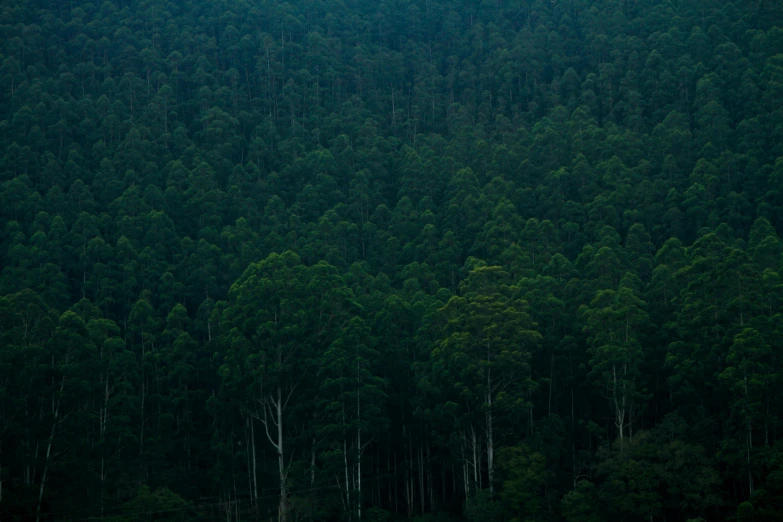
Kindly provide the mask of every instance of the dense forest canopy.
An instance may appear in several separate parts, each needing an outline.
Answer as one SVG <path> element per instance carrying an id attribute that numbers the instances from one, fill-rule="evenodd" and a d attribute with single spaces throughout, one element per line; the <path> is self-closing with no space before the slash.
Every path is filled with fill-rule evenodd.
<path id="1" fill-rule="evenodd" d="M 778 0 L 3 0 L 0 14 L 0 520 L 227 520 L 385 522 L 405 519 L 478 522 L 783 521 L 783 3 Z"/>

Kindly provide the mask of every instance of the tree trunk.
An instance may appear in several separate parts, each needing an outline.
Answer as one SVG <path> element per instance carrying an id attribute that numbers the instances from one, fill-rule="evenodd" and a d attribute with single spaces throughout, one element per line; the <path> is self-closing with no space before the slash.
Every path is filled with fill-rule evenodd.
<path id="1" fill-rule="evenodd" d="M 479 482 L 478 460 L 477 451 L 477 447 L 478 445 L 475 430 L 471 425 L 472 443 L 473 459 L 472 463 L 473 467 L 473 478 L 474 484 L 478 484 Z"/>
<path id="2" fill-rule="evenodd" d="M 419 486 L 420 498 L 421 514 L 423 515 L 425 512 L 425 497 L 424 474 L 423 449 L 420 445 L 418 457 L 419 463 Z"/>
<path id="3" fill-rule="evenodd" d="M 469 473 L 467 461 L 463 462 L 463 479 L 465 487 L 464 491 L 466 502 L 470 495 Z"/>
<path id="4" fill-rule="evenodd" d="M 362 511 L 362 497 L 361 474 L 361 452 L 359 452 L 356 469 L 357 468 L 356 475 L 357 473 L 357 492 L 356 496 L 357 514 L 357 520 L 361 521 Z"/>
<path id="5" fill-rule="evenodd" d="M 252 463 L 253 479 L 253 494 L 254 500 L 257 504 L 258 498 L 257 473 L 257 464 L 255 443 L 254 432 L 254 423 L 252 415 L 250 418 L 251 438 Z"/>
<path id="6" fill-rule="evenodd" d="M 246 449 L 247 468 L 248 486 L 248 490 L 251 502 L 251 507 L 254 503 L 253 491 L 252 484 L 252 470 L 250 444 L 251 446 L 249 431 L 249 423 L 251 419 L 249 415 L 246 419 L 245 428 L 245 443 L 247 450 Z"/>
<path id="7" fill-rule="evenodd" d="M 104 502 L 105 480 L 106 476 L 105 471 L 105 459 L 103 456 L 101 459 L 101 467 L 100 476 L 101 484 L 100 499 L 101 519 L 105 518 L 104 517 Z"/>
<path id="8" fill-rule="evenodd" d="M 615 411 L 615 424 L 618 430 L 619 435 L 621 452 L 624 450 L 624 431 L 625 409 L 625 402 L 626 398 L 624 393 L 618 391 L 618 380 L 616 367 L 613 367 L 612 371 L 613 375 L 613 396 Z"/>
<path id="9" fill-rule="evenodd" d="M 554 357 L 555 353 L 553 347 L 550 362 L 550 374 L 548 396 L 548 417 L 551 417 L 552 413 L 552 397 L 554 381 Z"/>
<path id="10" fill-rule="evenodd" d="M 362 510 L 361 470 L 362 451 L 363 451 L 362 445 L 361 414 L 361 407 L 360 390 L 357 388 L 357 492 L 356 496 L 357 514 L 357 520 L 361 522 Z M 361 384 L 359 362 L 357 358 L 357 380 L 360 386 Z"/>
<path id="11" fill-rule="evenodd" d="M 392 501 L 392 488 L 390 455 L 390 453 L 387 448 L 387 474 L 388 480 L 387 478 L 388 494 L 388 510 L 391 511 Z"/>
<path id="12" fill-rule="evenodd" d="M 352 517 L 352 511 L 350 490 L 348 457 L 347 444 L 347 434 L 345 430 L 346 423 L 345 402 L 341 400 L 343 431 L 343 445 L 344 467 L 344 472 L 346 496 L 346 510 L 349 515 L 349 521 Z"/>
<path id="13" fill-rule="evenodd" d="M 45 458 L 43 471 L 39 490 L 39 494 L 36 512 L 36 522 L 40 522 L 40 513 L 43 495 L 45 487 L 52 447 L 57 425 L 58 426 L 61 401 L 64 387 L 65 377 L 63 376 L 61 380 L 61 384 L 59 394 L 53 414 L 53 419 Z"/>
<path id="14" fill-rule="evenodd" d="M 747 441 L 747 462 L 748 468 L 749 490 L 749 495 L 752 496 L 754 489 L 753 478 L 752 474 L 751 461 L 751 457 L 750 453 L 752 448 L 752 430 L 751 426 L 748 426 Z"/>
<path id="15" fill-rule="evenodd" d="M 311 489 L 315 487 L 315 477 L 316 455 L 316 443 L 315 436 L 313 436 L 312 441 L 311 461 L 310 466 L 310 483 Z"/>
<path id="16" fill-rule="evenodd" d="M 283 419 L 282 415 L 283 411 L 282 392 L 279 385 L 277 388 L 277 401 L 276 405 L 277 415 L 278 440 L 277 445 L 279 471 L 280 487 L 279 522 L 287 522 L 287 502 L 286 479 L 286 472 L 284 456 L 283 431 Z"/>
<path id="17" fill-rule="evenodd" d="M 486 394 L 487 408 L 486 420 L 487 426 L 487 449 L 488 471 L 488 479 L 491 494 L 494 494 L 494 454 L 493 431 L 492 403 L 491 372 L 489 368 L 487 374 L 487 390 Z"/>
<path id="18" fill-rule="evenodd" d="M 394 514 L 399 513 L 399 491 L 398 486 L 399 484 L 397 472 L 397 463 L 396 452 L 395 450 L 393 459 L 394 465 Z"/>
<path id="19" fill-rule="evenodd" d="M 143 454 L 144 435 L 145 415 L 145 377 L 144 373 L 143 352 L 142 354 L 142 364 L 141 387 L 141 417 L 140 436 L 139 440 L 140 446 L 140 455 Z"/>

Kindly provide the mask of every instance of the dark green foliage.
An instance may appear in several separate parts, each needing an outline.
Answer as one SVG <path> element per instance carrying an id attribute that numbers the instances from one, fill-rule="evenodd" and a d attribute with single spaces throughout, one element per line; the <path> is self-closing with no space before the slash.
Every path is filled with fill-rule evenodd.
<path id="1" fill-rule="evenodd" d="M 783 241 L 783 5 L 780 1 L 526 0 L 296 1 L 7 0 L 0 10 L 0 520 L 275 520 L 542 522 L 780 520 L 783 509 Z"/>

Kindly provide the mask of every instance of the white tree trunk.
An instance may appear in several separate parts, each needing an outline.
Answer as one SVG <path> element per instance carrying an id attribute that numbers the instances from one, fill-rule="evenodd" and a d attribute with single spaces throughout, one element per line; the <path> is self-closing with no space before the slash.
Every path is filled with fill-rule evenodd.
<path id="1" fill-rule="evenodd" d="M 420 444 L 418 455 L 419 465 L 419 488 L 420 498 L 421 514 L 423 515 L 425 511 L 425 497 L 424 474 L 423 449 Z"/>
<path id="2" fill-rule="evenodd" d="M 352 517 L 353 509 L 351 503 L 350 484 L 349 473 L 347 435 L 345 427 L 346 425 L 346 406 L 344 401 L 341 397 L 341 408 L 343 428 L 343 445 L 344 467 L 345 495 L 345 499 L 346 511 L 349 515 L 349 521 Z"/>
<path id="3" fill-rule="evenodd" d="M 279 470 L 280 487 L 279 522 L 287 522 L 287 507 L 286 472 L 284 456 L 283 413 L 282 391 L 278 385 L 277 390 L 277 400 L 276 404 L 277 416 L 277 440 L 278 438 L 277 446 Z"/>
<path id="4" fill-rule="evenodd" d="M 487 369 L 487 386 L 486 395 L 487 411 L 486 415 L 487 433 L 487 450 L 488 472 L 488 476 L 490 491 L 494 495 L 494 454 L 493 431 L 492 400 L 492 392 L 491 369 Z"/>
<path id="5" fill-rule="evenodd" d="M 285 404 L 282 397 L 282 388 L 278 385 L 276 389 L 276 397 L 271 394 L 264 397 L 262 404 L 264 417 L 260 419 L 265 429 L 266 436 L 273 447 L 276 451 L 278 458 L 278 466 L 280 487 L 280 491 L 278 511 L 278 522 L 287 522 L 287 492 L 286 488 L 287 470 L 285 465 L 284 450 L 284 432 L 283 413 L 285 408 Z M 273 438 L 270 429 L 270 422 L 276 427 L 276 438 Z M 254 466 L 254 481 L 256 480 Z M 257 481 L 254 486 L 257 487 Z M 255 452 L 254 446 L 252 451 Z"/>
<path id="6" fill-rule="evenodd" d="M 246 456 L 247 471 L 248 485 L 248 492 L 249 492 L 251 507 L 254 503 L 254 500 L 252 482 L 252 475 L 251 452 L 250 445 L 251 447 L 249 424 L 253 417 L 248 416 L 245 420 L 245 436 Z"/>
<path id="7" fill-rule="evenodd" d="M 749 488 L 749 492 L 752 496 L 754 489 L 753 478 L 752 474 L 751 461 L 752 437 L 752 430 L 751 426 L 748 426 L 747 441 L 747 458 L 748 470 Z"/>
<path id="8" fill-rule="evenodd" d="M 144 435 L 145 419 L 145 372 L 144 357 L 145 353 L 144 332 L 142 329 L 142 334 L 141 345 L 142 349 L 141 360 L 141 417 L 140 436 L 139 440 L 140 446 L 140 455 L 143 454 Z"/>
<path id="9" fill-rule="evenodd" d="M 473 474 L 474 484 L 479 484 L 478 457 L 477 453 L 478 445 L 475 430 L 471 425 L 472 445 L 473 459 L 472 463 L 473 467 Z"/>
<path id="10" fill-rule="evenodd" d="M 357 520 L 361 522 L 362 510 L 362 500 L 361 477 L 362 443 L 361 417 L 360 398 L 359 392 L 357 389 L 357 491 L 356 495 L 357 515 Z"/>
<path id="11" fill-rule="evenodd" d="M 252 465 L 253 477 L 253 492 L 254 500 L 257 504 L 258 498 L 257 473 L 257 464 L 255 443 L 254 430 L 254 421 L 252 416 L 250 417 L 251 437 Z"/>
<path id="12" fill-rule="evenodd" d="M 469 495 L 470 486 L 469 481 L 469 477 L 467 461 L 466 448 L 467 443 L 465 434 L 461 432 L 462 438 L 461 450 L 462 458 L 462 475 L 464 486 L 464 491 L 466 500 L 468 499 Z"/>
<path id="13" fill-rule="evenodd" d="M 626 411 L 626 398 L 625 389 L 619 389 L 620 385 L 617 373 L 617 369 L 614 365 L 612 369 L 613 379 L 613 396 L 615 411 L 615 424 L 618 430 L 620 441 L 621 452 L 624 450 L 624 431 Z"/>
<path id="14" fill-rule="evenodd" d="M 61 380 L 61 384 L 58 397 L 53 412 L 53 419 L 45 458 L 43 471 L 39 490 L 39 494 L 36 512 L 36 522 L 40 522 L 40 513 L 43 495 L 45 488 L 49 462 L 54 438 L 59 420 L 60 408 L 64 387 L 65 377 L 63 376 Z"/>
<path id="15" fill-rule="evenodd" d="M 345 486 L 346 494 L 346 501 L 347 511 L 349 514 L 349 519 L 352 512 L 351 501 L 350 489 L 349 472 L 348 460 L 347 455 L 347 442 L 345 434 L 344 435 L 343 445 L 344 461 Z"/>
<path id="16" fill-rule="evenodd" d="M 143 354 L 142 357 L 142 364 L 141 387 L 141 417 L 140 436 L 139 440 L 140 446 L 140 454 L 144 453 L 143 452 L 144 436 L 145 414 L 145 378 L 144 371 Z"/>

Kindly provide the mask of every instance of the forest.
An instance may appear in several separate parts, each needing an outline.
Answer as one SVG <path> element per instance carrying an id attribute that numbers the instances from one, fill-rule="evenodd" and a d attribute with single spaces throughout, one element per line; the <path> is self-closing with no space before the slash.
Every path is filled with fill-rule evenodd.
<path id="1" fill-rule="evenodd" d="M 0 18 L 0 521 L 523 522 L 783 522 L 783 1 L 761 0 L 2 0 Z"/>

